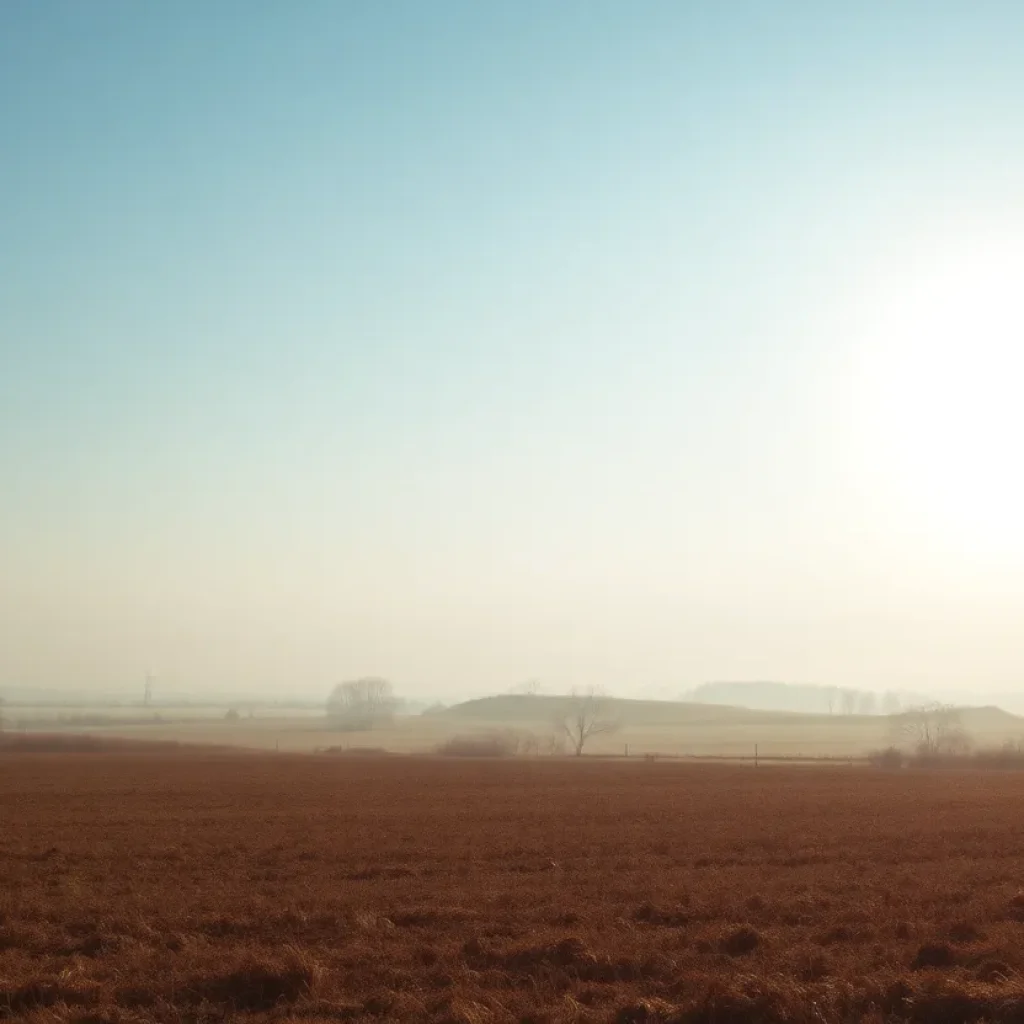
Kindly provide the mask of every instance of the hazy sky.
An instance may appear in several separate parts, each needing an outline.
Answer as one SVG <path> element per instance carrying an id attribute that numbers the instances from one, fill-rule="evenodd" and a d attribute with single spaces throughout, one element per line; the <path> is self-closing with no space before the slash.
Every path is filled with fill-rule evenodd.
<path id="1" fill-rule="evenodd" d="M 767 678 L 884 687 L 1012 689 L 1024 682 L 1024 60 L 1024 5 L 1015 0 L 689 3 L 678 0 L 378 0 L 5 1 L 0 21 L 0 686 L 139 687 L 147 671 L 174 689 L 320 691 L 353 674 L 386 674 L 404 694 L 488 692 L 533 676 L 553 687 L 597 682 L 617 692 L 679 691 L 706 680 Z"/>

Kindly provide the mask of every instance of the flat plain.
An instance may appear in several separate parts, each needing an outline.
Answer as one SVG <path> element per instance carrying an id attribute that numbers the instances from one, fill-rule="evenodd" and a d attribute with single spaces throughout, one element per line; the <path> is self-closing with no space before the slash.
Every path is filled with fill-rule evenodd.
<path id="1" fill-rule="evenodd" d="M 318 1020 L 497 1022 L 776 1022 L 1024 1020 L 1024 775 L 1010 772 L 886 772 L 867 768 L 747 767 L 551 758 L 495 760 L 181 752 L 0 755 L 0 1018 L 104 1024 L 135 1021 Z"/>
<path id="2" fill-rule="evenodd" d="M 330 723 L 323 710 L 262 708 L 234 719 L 225 718 L 228 707 L 164 706 L 157 711 L 136 707 L 103 708 L 9 707 L 11 733 L 89 734 L 98 738 L 239 747 L 249 749 L 309 754 L 324 749 L 374 748 L 402 754 L 430 754 L 454 738 L 511 733 L 534 740 L 535 748 L 543 751 L 559 732 L 553 724 L 564 713 L 566 697 L 505 695 L 463 702 L 439 713 L 399 715 L 369 731 L 347 732 Z M 586 753 L 609 756 L 642 755 L 752 758 L 756 750 L 768 757 L 820 757 L 841 759 L 858 758 L 904 740 L 890 717 L 882 715 L 807 714 L 669 701 L 616 700 L 608 701 L 605 715 L 617 726 L 588 740 Z M 1024 744 L 1024 719 L 993 707 L 960 709 L 961 724 L 977 748 L 985 749 Z"/>

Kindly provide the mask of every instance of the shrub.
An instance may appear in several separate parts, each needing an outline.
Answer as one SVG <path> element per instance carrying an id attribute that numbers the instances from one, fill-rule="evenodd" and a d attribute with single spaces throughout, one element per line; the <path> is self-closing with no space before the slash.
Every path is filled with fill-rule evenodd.
<path id="1" fill-rule="evenodd" d="M 509 757 L 519 754 L 521 739 L 512 729 L 490 733 L 473 735 L 456 735 L 438 745 L 436 752 L 443 756 L 468 757 Z"/>
<path id="2" fill-rule="evenodd" d="M 891 746 L 882 750 L 874 752 L 869 758 L 872 764 L 877 767 L 890 770 L 902 768 L 905 760 L 904 755 L 896 746 Z"/>
<path id="3" fill-rule="evenodd" d="M 546 755 L 553 756 L 564 753 L 564 745 L 558 736 L 538 737 L 530 732 L 521 732 L 511 729 L 505 729 L 471 734 L 459 734 L 444 741 L 435 748 L 436 753 L 443 756 L 468 757 L 502 757 Z"/>
<path id="4" fill-rule="evenodd" d="M 980 750 L 975 753 L 972 760 L 979 767 L 1002 769 L 1019 769 L 1024 768 L 1024 749 L 1019 742 L 1008 741 L 1000 748 L 996 749 Z"/>
<path id="5" fill-rule="evenodd" d="M 912 755 L 904 756 L 904 763 L 917 768 L 972 768 L 994 770 L 1024 770 L 1024 750 L 1019 743 L 1010 741 L 999 748 L 991 748 L 972 751 L 965 749 L 957 751 L 939 751 L 920 748 Z"/>

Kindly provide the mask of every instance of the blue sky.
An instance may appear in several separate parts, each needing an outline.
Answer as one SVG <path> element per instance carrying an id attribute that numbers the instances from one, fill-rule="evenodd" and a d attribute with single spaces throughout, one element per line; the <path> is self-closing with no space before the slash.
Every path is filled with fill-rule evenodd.
<path id="1" fill-rule="evenodd" d="M 1014 686 L 1024 662 L 1009 625 L 1024 611 L 1017 540 L 962 517 L 932 532 L 933 479 L 902 493 L 906 465 L 889 461 L 902 420 L 875 421 L 874 369 L 853 371 L 885 303 L 923 288 L 940 323 L 944 306 L 926 267 L 933 251 L 965 252 L 961 238 L 999 238 L 981 251 L 1014 252 L 1024 210 L 1023 9 L 1014 3 L 411 2 L 11 2 L 0 7 L 0 449 L 7 495 L 0 509 L 0 610 L 11 634 L 0 647 L 0 685 L 134 686 L 148 671 L 185 689 L 318 689 L 355 673 L 388 674 L 409 691 L 482 692 L 532 676 L 558 684 L 680 690 L 709 678 L 780 678 L 879 686 L 969 686 L 979 670 L 995 688 Z M 941 365 L 956 368 L 978 339 L 956 336 Z M 913 375 L 896 389 L 916 409 Z"/>

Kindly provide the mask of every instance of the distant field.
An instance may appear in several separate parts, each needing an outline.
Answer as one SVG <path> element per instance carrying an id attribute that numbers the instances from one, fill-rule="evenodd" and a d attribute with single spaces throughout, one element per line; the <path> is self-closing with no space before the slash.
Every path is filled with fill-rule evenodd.
<path id="1" fill-rule="evenodd" d="M 5 709 L 12 723 L 40 727 L 63 723 L 74 723 L 83 719 L 103 719 L 112 722 L 131 722 L 150 723 L 162 721 L 175 723 L 208 722 L 223 720 L 230 711 L 235 711 L 244 720 L 257 720 L 284 716 L 293 719 L 323 718 L 323 710 L 315 708 L 293 708 L 283 709 L 267 706 L 241 711 L 231 704 L 211 705 L 199 704 L 161 705 L 157 706 L 85 704 L 61 706 L 52 704 L 34 705 L 19 703 Z"/>
<path id="2" fill-rule="evenodd" d="M 401 716 L 388 726 L 365 732 L 346 733 L 329 728 L 323 712 L 263 709 L 234 721 L 225 721 L 225 709 L 206 709 L 201 717 L 186 709 L 159 708 L 164 720 L 96 726 L 65 724 L 70 731 L 125 738 L 233 746 L 288 752 L 308 752 L 331 747 L 379 748 L 398 753 L 429 753 L 454 736 L 482 735 L 506 729 L 541 740 L 553 735 L 553 720 L 560 705 L 557 698 L 507 696 L 468 702 L 440 714 Z M 885 716 L 819 715 L 756 711 L 723 706 L 643 701 L 615 701 L 611 706 L 621 725 L 616 731 L 593 738 L 585 747 L 588 754 L 750 757 L 756 749 L 762 757 L 858 757 L 893 743 L 893 725 Z M 979 746 L 997 746 L 1006 741 L 1024 742 L 1024 720 L 991 707 L 963 711 L 964 728 Z M 105 711 L 137 717 L 141 708 Z M 43 723 L 36 728 L 49 732 L 54 726 Z M 16 708 L 10 717 L 17 719 L 21 710 Z"/>
<path id="3" fill-rule="evenodd" d="M 1018 774 L 883 772 L 873 770 L 697 767 L 666 763 L 557 760 L 490 761 L 127 753 L 50 756 L 0 755 L 0 1015 L 37 1022 L 244 1021 L 657 1022 L 688 1024 L 1015 1021 L 1024 1018 L 1024 822 L 1024 777 Z"/>
<path id="4" fill-rule="evenodd" d="M 307 753 L 330 747 L 377 747 L 399 753 L 430 752 L 454 731 L 449 724 L 419 717 L 399 718 L 394 726 L 366 732 L 352 733 L 329 729 L 324 714 L 314 715 L 266 715 L 227 722 L 221 716 L 139 724 L 89 726 L 67 725 L 63 731 L 96 736 L 126 739 L 234 746 L 256 750 L 278 750 L 282 752 Z M 53 726 L 41 726 L 35 731 L 54 732 Z"/>

